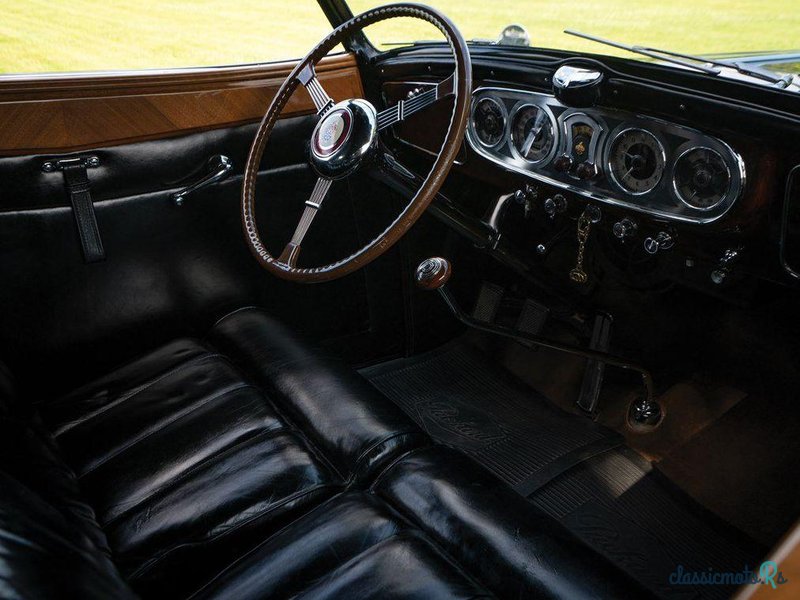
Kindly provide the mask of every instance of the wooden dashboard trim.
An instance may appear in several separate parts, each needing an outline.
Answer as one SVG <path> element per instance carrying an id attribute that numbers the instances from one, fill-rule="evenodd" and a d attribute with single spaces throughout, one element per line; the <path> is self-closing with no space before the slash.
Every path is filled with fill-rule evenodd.
<path id="1" fill-rule="evenodd" d="M 297 62 L 286 62 L 228 67 L 111 73 L 52 74 L 25 76 L 0 76 L 0 156 L 62 153 L 160 138 L 259 121 L 281 84 Z M 355 59 L 350 53 L 323 58 L 317 68 L 318 77 L 334 100 L 364 96 L 364 91 Z M 315 108 L 306 91 L 302 88 L 289 101 L 281 117 L 297 116 L 314 113 Z"/>

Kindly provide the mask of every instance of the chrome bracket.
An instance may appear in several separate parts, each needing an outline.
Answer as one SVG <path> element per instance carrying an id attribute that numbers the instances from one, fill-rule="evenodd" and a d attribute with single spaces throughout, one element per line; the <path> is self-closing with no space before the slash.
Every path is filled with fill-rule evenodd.
<path id="1" fill-rule="evenodd" d="M 65 167 L 72 166 L 82 166 L 85 168 L 95 168 L 100 166 L 100 160 L 98 156 L 94 155 L 86 156 L 71 158 L 56 160 L 49 160 L 43 163 L 41 167 L 42 172 L 49 173 L 59 171 L 63 171 Z"/>

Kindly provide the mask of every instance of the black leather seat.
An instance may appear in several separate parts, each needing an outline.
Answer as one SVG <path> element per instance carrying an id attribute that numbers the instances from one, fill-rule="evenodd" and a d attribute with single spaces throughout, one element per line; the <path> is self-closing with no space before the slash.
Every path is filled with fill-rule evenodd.
<path id="1" fill-rule="evenodd" d="M 58 400 L 39 403 L 34 414 L 19 406 L 9 383 L 0 378 L 0 524 L 0 596 L 110 598 L 134 596 L 184 597 L 194 593 L 202 597 L 426 598 L 507 597 L 621 597 L 640 592 L 628 579 L 467 459 L 432 444 L 400 410 L 353 372 L 308 350 L 293 334 L 255 309 L 243 309 L 220 320 L 205 340 L 179 339 Z"/>
<path id="2" fill-rule="evenodd" d="M 359 377 L 309 351 L 285 328 L 258 311 L 243 309 L 217 322 L 207 340 L 180 339 L 58 400 L 40 406 L 41 416 L 62 450 L 107 537 L 118 565 L 138 590 L 146 592 L 152 588 L 177 594 L 193 589 L 198 576 L 220 565 L 220 560 L 252 544 L 355 481 L 372 475 L 385 461 L 425 439 L 415 424 Z"/>
<path id="3" fill-rule="evenodd" d="M 198 592 L 197 598 L 232 598 L 243 599 L 296 597 L 325 599 L 432 598 L 645 598 L 650 596 L 608 562 L 582 545 L 564 529 L 459 452 L 441 447 L 426 447 L 408 453 L 389 467 L 367 491 L 350 491 L 337 496 L 264 542 Z"/>

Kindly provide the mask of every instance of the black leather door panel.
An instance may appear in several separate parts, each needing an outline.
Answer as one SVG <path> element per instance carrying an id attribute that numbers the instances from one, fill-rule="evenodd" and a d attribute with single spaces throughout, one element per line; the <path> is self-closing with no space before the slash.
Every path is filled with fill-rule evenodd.
<path id="1" fill-rule="evenodd" d="M 61 175 L 40 172 L 41 157 L 0 158 L 0 356 L 25 380 L 27 388 L 44 394 L 68 388 L 177 335 L 203 331 L 219 316 L 242 305 L 256 304 L 316 338 L 326 340 L 369 338 L 370 353 L 396 352 L 402 326 L 399 256 L 391 252 L 369 268 L 336 282 L 307 286 L 277 280 L 261 270 L 244 245 L 239 216 L 240 175 L 253 130 L 250 126 L 93 151 L 102 165 L 89 171 L 98 225 L 106 251 L 105 262 L 85 265 Z M 282 121 L 267 153 L 259 185 L 259 197 L 270 195 L 258 205 L 261 231 L 280 248 L 289 238 L 316 177 L 305 164 L 305 140 L 313 119 L 299 118 Z M 371 220 L 385 216 L 391 203 L 374 203 L 367 181 L 355 186 L 343 184 L 334 186 L 301 258 L 311 262 L 340 258 L 357 247 Z M 180 208 L 171 203 L 170 192 L 212 154 L 227 154 L 234 162 L 235 174 L 222 183 L 190 195 Z M 366 347 L 348 343 L 342 349 Z"/>
<path id="2" fill-rule="evenodd" d="M 214 154 L 225 154 L 232 160 L 234 167 L 233 174 L 241 174 L 255 131 L 255 124 L 233 128 L 214 130 L 202 133 L 69 154 L 57 155 L 59 159 L 93 155 L 99 158 L 100 166 L 89 170 L 94 202 L 179 187 L 187 180 L 196 178 L 198 169 Z M 43 162 L 53 159 L 55 155 L 32 155 L 0 158 L 0 210 L 27 209 L 69 205 L 68 199 L 64 193 L 63 177 L 59 172 L 43 173 L 41 169 Z M 305 144 L 315 123 L 315 117 L 307 116 L 281 120 L 276 127 L 262 163 L 272 169 L 305 163 Z"/>

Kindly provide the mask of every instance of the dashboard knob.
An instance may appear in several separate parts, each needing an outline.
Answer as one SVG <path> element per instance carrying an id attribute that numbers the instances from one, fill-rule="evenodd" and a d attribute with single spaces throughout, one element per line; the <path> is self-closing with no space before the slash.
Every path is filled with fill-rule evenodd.
<path id="1" fill-rule="evenodd" d="M 622 241 L 634 235 L 638 228 L 637 224 L 627 217 L 615 223 L 612 227 L 612 232 L 615 237 Z"/>
<path id="2" fill-rule="evenodd" d="M 728 273 L 725 269 L 716 269 L 711 272 L 710 277 L 712 282 L 717 285 L 724 283 L 727 277 Z"/>
<path id="3" fill-rule="evenodd" d="M 741 246 L 736 248 L 728 248 L 720 259 L 716 268 L 710 274 L 711 281 L 715 284 L 719 285 L 725 282 L 733 266 L 739 259 L 743 248 Z"/>
<path id="4" fill-rule="evenodd" d="M 598 175 L 599 171 L 597 167 L 594 163 L 588 162 L 584 162 L 577 165 L 575 172 L 577 177 L 582 180 L 587 180 L 592 179 Z"/>
<path id="5" fill-rule="evenodd" d="M 654 237 L 647 237 L 644 241 L 644 250 L 650 254 L 655 254 L 661 250 L 668 250 L 674 246 L 674 238 L 668 232 L 661 231 Z"/>
<path id="6" fill-rule="evenodd" d="M 568 205 L 566 198 L 561 194 L 555 194 L 554 196 L 545 200 L 543 206 L 545 212 L 549 217 L 553 217 L 557 214 L 566 212 Z"/>
<path id="7" fill-rule="evenodd" d="M 415 277 L 415 281 L 418 286 L 425 290 L 435 290 L 440 288 L 447 282 L 450 277 L 452 270 L 450 263 L 446 259 L 439 257 L 431 257 L 421 262 L 416 270 Z"/>
<path id="8" fill-rule="evenodd" d="M 557 171 L 562 172 L 567 172 L 571 169 L 573 162 L 571 157 L 567 155 L 562 155 L 555 159 L 553 166 Z"/>

